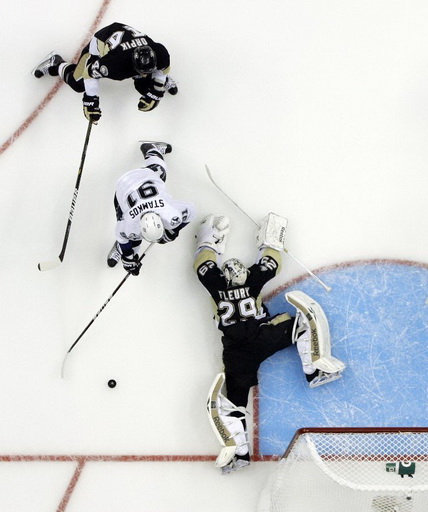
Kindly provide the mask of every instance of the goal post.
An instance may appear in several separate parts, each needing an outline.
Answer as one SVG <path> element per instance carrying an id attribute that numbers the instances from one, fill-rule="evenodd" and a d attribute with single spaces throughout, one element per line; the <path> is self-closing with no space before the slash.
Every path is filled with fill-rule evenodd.
<path id="1" fill-rule="evenodd" d="M 299 512 L 315 510 L 319 512 L 352 512 L 428 512 L 428 428 L 418 427 L 380 428 L 302 428 L 297 431 L 269 481 L 263 490 L 258 507 L 258 512 Z"/>

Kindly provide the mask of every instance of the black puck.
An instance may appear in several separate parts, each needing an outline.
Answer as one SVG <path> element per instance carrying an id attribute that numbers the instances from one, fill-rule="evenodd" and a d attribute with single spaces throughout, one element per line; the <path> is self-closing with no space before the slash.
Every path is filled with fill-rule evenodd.
<path id="1" fill-rule="evenodd" d="M 115 380 L 113 379 L 112 379 L 108 381 L 108 385 L 110 388 L 114 388 L 116 385 L 117 384 Z"/>

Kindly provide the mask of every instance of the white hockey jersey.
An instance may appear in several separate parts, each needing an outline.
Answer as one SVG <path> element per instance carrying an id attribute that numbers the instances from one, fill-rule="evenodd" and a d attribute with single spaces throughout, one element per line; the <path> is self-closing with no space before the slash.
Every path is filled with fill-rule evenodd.
<path id="1" fill-rule="evenodd" d="M 174 200 L 166 191 L 165 184 L 155 172 L 148 168 L 139 168 L 126 173 L 117 181 L 116 197 L 122 212 L 122 219 L 117 222 L 116 229 L 116 238 L 119 243 L 124 244 L 131 240 L 142 240 L 140 225 L 140 220 L 143 214 L 149 212 L 155 212 L 160 216 L 166 230 L 174 230 L 182 224 L 190 222 L 195 216 L 195 209 L 193 204 Z"/>

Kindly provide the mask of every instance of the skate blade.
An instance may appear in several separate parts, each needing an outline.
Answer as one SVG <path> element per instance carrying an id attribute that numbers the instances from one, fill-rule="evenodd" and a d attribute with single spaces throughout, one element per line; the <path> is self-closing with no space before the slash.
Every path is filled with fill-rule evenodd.
<path id="1" fill-rule="evenodd" d="M 312 388 L 320 387 L 321 386 L 342 378 L 342 376 L 340 372 L 338 375 L 331 376 L 323 378 L 317 381 L 313 381 L 309 383 L 309 387 Z"/>
<path id="2" fill-rule="evenodd" d="M 221 473 L 222 475 L 226 475 L 243 469 L 249 466 L 251 462 L 247 461 L 240 460 L 239 462 L 225 466 L 221 468 Z"/>

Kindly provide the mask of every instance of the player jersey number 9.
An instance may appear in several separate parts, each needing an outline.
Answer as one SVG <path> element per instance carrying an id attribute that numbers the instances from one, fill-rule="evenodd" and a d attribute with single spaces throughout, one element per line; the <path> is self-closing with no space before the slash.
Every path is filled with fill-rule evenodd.
<path id="1" fill-rule="evenodd" d="M 257 318 L 257 309 L 254 297 L 248 297 L 243 299 L 242 299 L 236 304 L 232 302 L 228 301 L 220 301 L 218 304 L 219 316 L 221 324 L 225 327 L 235 324 L 238 321 L 233 318 L 235 315 L 237 312 L 242 319 L 247 319 L 251 317 Z"/>
<path id="2" fill-rule="evenodd" d="M 141 185 L 137 188 L 135 192 L 131 192 L 127 197 L 127 201 L 130 208 L 134 207 L 136 203 L 140 200 L 146 200 L 155 196 L 159 194 L 158 190 L 152 181 L 148 180 Z M 138 195 L 138 198 L 135 198 L 135 194 Z"/>

